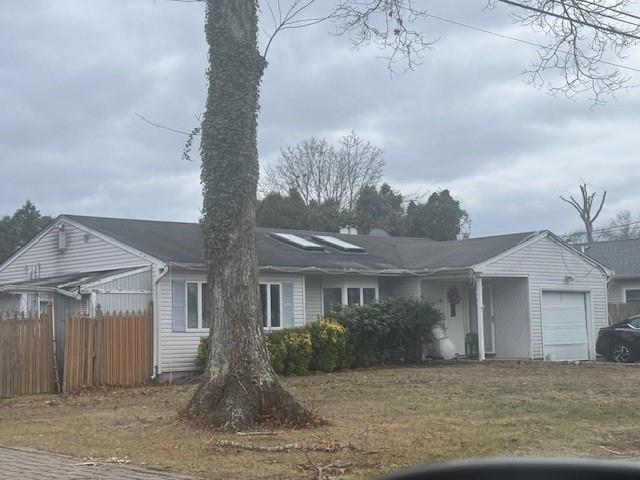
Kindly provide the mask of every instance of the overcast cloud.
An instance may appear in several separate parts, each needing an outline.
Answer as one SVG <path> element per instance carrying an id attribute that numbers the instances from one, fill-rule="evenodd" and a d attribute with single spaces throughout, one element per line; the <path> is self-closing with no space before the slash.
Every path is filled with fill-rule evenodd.
<path id="1" fill-rule="evenodd" d="M 347 38 L 329 36 L 330 25 L 285 33 L 273 45 L 263 83 L 258 146 L 263 165 L 276 159 L 281 145 L 296 143 L 311 135 L 336 139 L 351 129 L 385 149 L 385 180 L 407 193 L 424 193 L 448 187 L 471 214 L 474 235 L 548 228 L 562 234 L 580 226 L 571 209 L 559 201 L 558 195 L 575 189 L 581 178 L 610 194 L 604 217 L 612 217 L 623 208 L 639 215 L 640 89 L 627 91 L 606 106 L 592 109 L 588 96 L 574 101 L 554 97 L 525 83 L 521 73 L 536 57 L 536 49 L 435 20 L 427 20 L 422 27 L 439 41 L 415 71 L 392 77 L 373 47 L 354 53 Z M 198 218 L 200 208 L 199 161 L 180 161 L 184 137 L 145 124 L 134 113 L 172 127 L 189 130 L 198 124 L 195 116 L 202 111 L 205 95 L 206 44 L 203 35 L 203 5 L 158 0 L 67 0 L 63 2 L 8 0 L 0 16 L 0 154 L 3 181 L 0 190 L 0 214 L 12 213 L 28 197 L 46 214 L 70 213 L 190 221 Z M 510 22 L 507 8 L 485 11 L 486 0 L 424 1 L 431 13 L 510 35 L 535 39 L 535 34 Z M 640 51 L 623 62 L 640 68 Z"/>

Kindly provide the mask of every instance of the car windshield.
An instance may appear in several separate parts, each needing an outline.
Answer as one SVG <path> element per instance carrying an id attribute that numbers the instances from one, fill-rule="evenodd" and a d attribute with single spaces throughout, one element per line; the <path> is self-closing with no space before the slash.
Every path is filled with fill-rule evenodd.
<path id="1" fill-rule="evenodd" d="M 64 0 L 4 0 L 0 12 L 0 409 L 0 478 L 145 478 L 366 479 L 418 465 L 477 458 L 546 457 L 638 460 L 640 453 L 639 374 L 627 365 L 640 361 L 640 134 L 640 0 Z"/>

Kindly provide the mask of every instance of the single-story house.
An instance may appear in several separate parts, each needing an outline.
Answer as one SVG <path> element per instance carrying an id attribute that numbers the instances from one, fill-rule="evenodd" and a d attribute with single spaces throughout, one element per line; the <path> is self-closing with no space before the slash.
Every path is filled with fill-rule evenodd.
<path id="1" fill-rule="evenodd" d="M 590 244 L 584 244 L 577 246 L 581 251 L 609 268 L 614 272 L 609 285 L 609 302 L 613 304 L 620 304 L 640 302 L 640 239 L 629 239 L 627 240 L 595 242 Z"/>
<path id="2" fill-rule="evenodd" d="M 428 299 L 444 314 L 447 334 L 461 356 L 465 354 L 465 334 L 477 332 L 480 359 L 487 357 L 559 360 L 595 359 L 595 339 L 598 328 L 607 325 L 607 281 L 611 272 L 597 261 L 568 245 L 549 231 L 520 233 L 452 241 L 444 241 L 376 235 L 354 235 L 258 228 L 256 240 L 265 329 L 305 325 L 336 305 L 364 304 L 387 298 L 403 296 Z M 153 308 L 153 356 L 155 376 L 163 377 L 194 370 L 198 341 L 207 334 L 205 274 L 202 232 L 199 224 L 66 215 L 61 215 L 0 267 L 0 311 L 53 308 L 56 326 L 66 314 L 82 312 L 91 315 L 99 304 L 103 311 L 120 311 Z"/>

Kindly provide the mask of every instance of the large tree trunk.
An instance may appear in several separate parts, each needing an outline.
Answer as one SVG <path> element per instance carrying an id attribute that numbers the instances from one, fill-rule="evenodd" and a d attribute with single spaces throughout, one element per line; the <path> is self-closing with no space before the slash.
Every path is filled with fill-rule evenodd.
<path id="1" fill-rule="evenodd" d="M 238 430 L 254 424 L 265 418 L 288 424 L 301 424 L 311 417 L 281 386 L 269 362 L 262 327 L 255 243 L 255 221 L 256 193 L 259 170 L 257 151 L 257 122 L 259 86 L 266 62 L 257 49 L 257 0 L 207 0 L 205 33 L 209 46 L 208 97 L 202 125 L 202 178 L 204 198 L 203 225 L 208 272 L 209 311 L 211 316 L 210 353 L 205 376 L 186 409 L 186 414 L 193 419 L 227 430 Z"/>

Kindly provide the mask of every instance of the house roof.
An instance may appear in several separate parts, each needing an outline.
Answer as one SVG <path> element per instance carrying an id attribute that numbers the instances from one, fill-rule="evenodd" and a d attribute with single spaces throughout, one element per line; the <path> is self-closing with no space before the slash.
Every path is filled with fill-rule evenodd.
<path id="1" fill-rule="evenodd" d="M 452 241 L 434 241 L 422 238 L 358 235 L 344 235 L 333 233 L 263 228 L 258 228 L 256 233 L 258 262 L 261 268 L 337 270 L 359 272 L 370 271 L 394 273 L 398 272 L 463 268 L 479 264 L 504 252 L 535 236 L 539 232 L 528 232 Z M 189 223 L 67 215 L 61 216 L 163 261 L 179 264 L 204 265 L 204 253 L 202 232 L 199 223 Z M 310 251 L 301 249 L 283 242 L 273 237 L 272 233 L 291 233 L 310 240 L 313 235 L 328 235 L 364 248 L 365 253 L 347 252 L 324 245 L 323 251 Z"/>
<path id="2" fill-rule="evenodd" d="M 640 239 L 631 239 L 627 240 L 597 242 L 588 244 L 575 245 L 576 247 L 592 258 L 614 270 L 616 277 L 633 277 L 640 276 Z"/>

